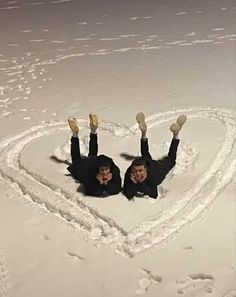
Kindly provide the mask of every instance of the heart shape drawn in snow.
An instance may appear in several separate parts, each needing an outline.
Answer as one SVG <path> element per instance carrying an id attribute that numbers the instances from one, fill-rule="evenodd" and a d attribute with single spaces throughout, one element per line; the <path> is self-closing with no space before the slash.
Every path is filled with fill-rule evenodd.
<path id="1" fill-rule="evenodd" d="M 202 212 L 219 194 L 234 177 L 236 165 L 235 154 L 236 123 L 234 110 L 215 108 L 192 107 L 186 109 L 176 110 L 153 114 L 146 119 L 149 128 L 153 127 L 166 122 L 175 120 L 178 115 L 185 113 L 189 119 L 211 120 L 216 121 L 225 126 L 225 131 L 224 140 L 221 146 L 209 168 L 196 182 L 193 187 L 180 197 L 178 197 L 178 202 L 157 217 L 144 221 L 142 224 L 128 232 L 118 225 L 120 224 L 89 205 L 78 193 L 70 193 L 50 183 L 45 179 L 35 174 L 33 175 L 22 167 L 20 163 L 20 155 L 25 146 L 35 139 L 61 131 L 69 130 L 66 122 L 55 122 L 47 123 L 36 126 L 13 137 L 6 139 L 0 143 L 0 173 L 5 182 L 19 195 L 31 200 L 70 223 L 83 228 L 94 241 L 103 242 L 114 248 L 117 252 L 126 257 L 132 257 L 137 253 L 165 241 Z M 139 133 L 137 124 L 127 127 L 120 124 L 106 123 L 100 125 L 100 130 L 114 135 L 118 137 L 127 137 Z M 81 119 L 80 124 L 82 128 L 88 125 L 87 121 Z"/>

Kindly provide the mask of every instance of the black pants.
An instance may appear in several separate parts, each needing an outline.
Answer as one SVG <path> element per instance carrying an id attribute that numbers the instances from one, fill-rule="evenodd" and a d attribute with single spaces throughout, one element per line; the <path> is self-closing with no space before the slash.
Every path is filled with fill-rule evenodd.
<path id="1" fill-rule="evenodd" d="M 179 139 L 172 138 L 171 144 L 169 150 L 168 155 L 163 158 L 159 160 L 152 160 L 152 158 L 149 152 L 148 140 L 141 140 L 141 149 L 142 157 L 144 157 L 147 159 L 151 159 L 152 169 L 153 174 L 153 178 L 155 181 L 156 185 L 159 185 L 164 180 L 166 176 L 173 167 L 175 166 L 176 162 L 176 158 L 177 150 L 179 143 Z"/>
<path id="2" fill-rule="evenodd" d="M 179 143 L 179 139 L 172 138 L 171 144 L 169 149 L 168 156 L 165 158 L 169 158 L 173 163 L 176 161 L 176 156 Z M 148 139 L 141 139 L 141 153 L 142 157 L 150 159 L 152 159 L 151 154 L 150 156 L 149 150 Z"/>
<path id="3" fill-rule="evenodd" d="M 76 164 L 81 158 L 80 147 L 79 138 L 77 137 L 71 137 L 71 152 L 72 164 Z M 90 136 L 89 145 L 89 150 L 88 157 L 93 156 L 97 156 L 98 151 L 97 134 L 94 134 L 90 133 L 89 138 Z"/>

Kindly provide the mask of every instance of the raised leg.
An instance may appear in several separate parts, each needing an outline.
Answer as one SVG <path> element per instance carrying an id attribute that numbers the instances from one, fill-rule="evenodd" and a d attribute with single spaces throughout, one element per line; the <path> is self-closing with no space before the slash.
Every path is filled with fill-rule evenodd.
<path id="1" fill-rule="evenodd" d="M 166 176 L 173 167 L 175 166 L 176 162 L 176 158 L 177 150 L 179 143 L 180 140 L 173 137 L 171 143 L 169 150 L 168 155 L 163 158 L 162 159 L 157 161 L 157 185 L 159 185 L 164 180 Z"/>
<path id="2" fill-rule="evenodd" d="M 169 159 L 170 158 L 172 162 L 175 162 L 176 160 L 177 151 L 179 143 L 180 140 L 173 137 L 171 143 L 168 154 Z"/>
<path id="3" fill-rule="evenodd" d="M 89 151 L 88 155 L 89 157 L 92 156 L 97 156 L 98 150 L 97 134 L 91 133 L 90 134 L 89 147 Z"/>
<path id="4" fill-rule="evenodd" d="M 150 156 L 149 149 L 148 140 L 146 137 L 145 139 L 141 138 L 140 142 L 141 146 L 141 156 L 145 158 L 152 159 L 151 154 Z"/>
<path id="5" fill-rule="evenodd" d="M 98 150 L 98 146 L 96 130 L 97 130 L 99 122 L 97 114 L 91 113 L 89 115 L 90 136 L 89 145 L 89 151 L 88 156 L 97 156 Z"/>
<path id="6" fill-rule="evenodd" d="M 142 157 L 152 159 L 151 154 L 150 156 L 149 149 L 148 140 L 146 136 L 147 128 L 147 126 L 145 120 L 145 116 L 143 112 L 138 112 L 136 116 L 136 120 L 139 126 L 139 128 L 141 132 L 140 146 L 141 148 L 141 155 Z"/>
<path id="7" fill-rule="evenodd" d="M 81 158 L 80 149 L 79 138 L 74 136 L 72 136 L 71 139 L 71 154 L 72 164 L 77 164 Z"/>
<path id="8" fill-rule="evenodd" d="M 77 162 L 81 159 L 80 148 L 79 140 L 78 135 L 79 131 L 79 127 L 77 119 L 74 117 L 69 117 L 68 119 L 68 123 L 73 135 L 71 138 L 71 156 L 72 162 L 73 164 L 77 164 Z"/>

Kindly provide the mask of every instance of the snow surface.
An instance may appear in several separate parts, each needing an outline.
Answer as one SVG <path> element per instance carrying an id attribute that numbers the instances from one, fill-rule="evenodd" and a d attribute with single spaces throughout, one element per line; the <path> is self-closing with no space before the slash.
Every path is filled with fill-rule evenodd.
<path id="1" fill-rule="evenodd" d="M 130 0 L 124 1 L 46 0 L 42 1 L 22 0 L 4 1 L 0 3 L 0 170 L 0 297 L 37 297 L 41 296 L 80 297 L 130 297 L 139 295 L 169 297 L 181 296 L 198 297 L 236 297 L 235 261 L 235 217 L 236 136 L 235 81 L 235 2 L 230 0 L 204 1 Z M 100 120 L 99 132 L 99 152 L 111 156 L 120 167 L 122 176 L 134 157 L 140 155 L 139 146 L 140 133 L 134 117 L 140 110 L 146 114 L 150 147 L 153 157 L 160 158 L 167 153 L 171 137 L 169 127 L 181 113 L 187 114 L 188 120 L 181 132 L 181 139 L 176 166 L 160 186 L 158 200 L 139 196 L 131 203 L 121 194 L 102 199 L 84 196 L 76 182 L 68 175 L 66 163 L 70 162 L 70 132 L 66 120 L 70 114 L 79 118 L 82 154 L 88 152 L 88 113 L 92 111 L 98 113 Z"/>

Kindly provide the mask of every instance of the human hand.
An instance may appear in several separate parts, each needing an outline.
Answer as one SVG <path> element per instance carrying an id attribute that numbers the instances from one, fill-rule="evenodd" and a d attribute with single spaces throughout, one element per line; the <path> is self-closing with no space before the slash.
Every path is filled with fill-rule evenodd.
<path id="1" fill-rule="evenodd" d="M 133 183 L 137 184 L 137 181 L 133 173 L 131 173 L 130 178 Z"/>
<path id="2" fill-rule="evenodd" d="M 101 175 L 101 174 L 98 173 L 96 176 L 96 178 L 102 186 L 103 182 L 104 183 L 103 179 Z"/>

